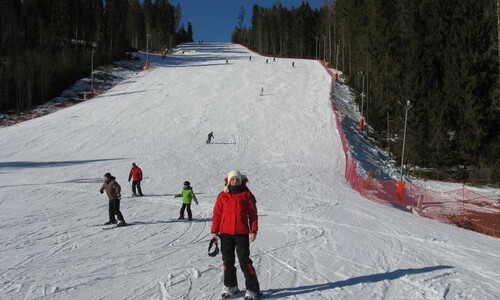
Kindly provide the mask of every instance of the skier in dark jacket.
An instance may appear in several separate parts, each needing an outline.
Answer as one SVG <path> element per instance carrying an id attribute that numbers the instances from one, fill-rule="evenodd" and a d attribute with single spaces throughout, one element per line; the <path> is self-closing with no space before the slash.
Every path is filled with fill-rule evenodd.
<path id="1" fill-rule="evenodd" d="M 208 134 L 208 138 L 206 143 L 209 144 L 210 143 L 212 138 L 214 138 L 213 132 L 211 132 Z"/>
<path id="2" fill-rule="evenodd" d="M 142 170 L 134 163 L 132 163 L 132 169 L 130 170 L 129 175 L 128 182 L 130 182 L 132 178 L 132 188 L 133 196 L 138 196 L 142 197 L 143 195 L 141 187 L 141 182 L 143 177 Z M 136 186 L 137 187 L 138 195 L 136 192 Z"/>
<path id="3" fill-rule="evenodd" d="M 100 190 L 101 195 L 105 190 L 109 200 L 108 204 L 109 204 L 108 210 L 109 212 L 109 221 L 104 224 L 105 225 L 116 224 L 119 226 L 123 226 L 127 225 L 120 211 L 121 188 L 119 184 L 116 182 L 116 178 L 109 173 L 104 174 L 104 182 Z M 120 223 L 117 224 L 116 217 Z"/>
<path id="4" fill-rule="evenodd" d="M 228 184 L 218 196 L 213 211 L 211 233 L 213 238 L 219 237 L 221 242 L 221 250 L 224 267 L 224 287 L 221 293 L 222 298 L 230 296 L 239 292 L 237 281 L 235 263 L 235 250 L 239 261 L 240 267 L 245 277 L 246 292 L 245 299 L 254 299 L 261 295 L 258 279 L 250 257 L 249 243 L 255 241 L 258 229 L 258 220 L 257 209 L 254 196 L 242 183 L 243 177 L 239 171 L 234 170 L 229 172 L 228 179 Z"/>

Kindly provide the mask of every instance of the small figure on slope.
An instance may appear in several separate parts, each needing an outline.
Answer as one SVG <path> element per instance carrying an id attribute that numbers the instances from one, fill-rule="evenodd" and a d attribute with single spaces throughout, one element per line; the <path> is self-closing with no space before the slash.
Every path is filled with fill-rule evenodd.
<path id="1" fill-rule="evenodd" d="M 208 134 L 208 138 L 206 143 L 209 144 L 211 142 L 212 138 L 214 138 L 213 132 L 211 132 Z"/>
<path id="2" fill-rule="evenodd" d="M 130 182 L 132 178 L 132 188 L 133 196 L 135 197 L 139 196 L 142 197 L 143 195 L 141 187 L 141 183 L 143 176 L 142 170 L 135 164 L 137 163 L 132 163 L 132 167 L 129 173 L 128 183 L 129 182 Z M 136 192 L 136 186 L 137 187 L 138 195 Z"/>
<path id="3" fill-rule="evenodd" d="M 116 178 L 109 173 L 104 174 L 104 182 L 100 190 L 101 195 L 105 190 L 109 201 L 109 205 L 108 209 L 109 215 L 109 221 L 103 225 L 117 224 L 118 227 L 127 225 L 120 211 L 121 188 L 119 184 L 116 182 Z M 115 215 L 119 221 L 118 225 L 116 220 Z"/>
<path id="4" fill-rule="evenodd" d="M 191 186 L 189 181 L 185 181 L 184 184 L 183 188 L 180 194 L 175 195 L 175 197 L 182 197 L 183 203 L 180 212 L 179 220 L 184 220 L 185 218 L 184 217 L 185 211 L 187 208 L 188 220 L 192 222 L 192 218 L 191 203 L 193 199 L 198 206 L 198 202 L 195 194 Z"/>
<path id="5" fill-rule="evenodd" d="M 235 250 L 239 261 L 240 267 L 245 277 L 245 281 L 246 291 L 244 300 L 252 300 L 262 295 L 256 272 L 253 266 L 253 262 L 250 258 L 250 242 L 255 241 L 258 229 L 258 220 L 257 209 L 254 196 L 242 183 L 244 178 L 239 171 L 234 170 L 229 172 L 227 179 L 228 183 L 223 192 L 218 195 L 213 211 L 211 233 L 213 238 L 219 237 L 221 242 L 221 250 L 224 267 L 224 287 L 221 293 L 221 299 L 225 299 L 239 292 L 236 273 L 235 262 Z"/>
<path id="6" fill-rule="evenodd" d="M 262 86 L 260 89 L 260 96 L 263 96 L 264 92 L 264 88 Z"/>

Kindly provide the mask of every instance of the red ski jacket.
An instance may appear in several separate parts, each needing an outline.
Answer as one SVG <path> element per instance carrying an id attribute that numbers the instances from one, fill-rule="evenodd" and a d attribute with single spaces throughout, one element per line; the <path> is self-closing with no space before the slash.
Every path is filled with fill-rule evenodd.
<path id="1" fill-rule="evenodd" d="M 258 221 L 257 208 L 254 199 L 255 199 L 251 192 L 247 190 L 241 191 L 243 192 L 233 194 L 228 192 L 221 192 L 218 196 L 213 211 L 211 233 L 222 234 L 228 234 L 233 235 L 240 234 L 257 233 L 258 229 Z"/>
<path id="2" fill-rule="evenodd" d="M 129 175 L 129 180 L 128 178 L 129 182 L 132 177 L 133 181 L 141 181 L 142 179 L 142 170 L 138 167 L 133 167 L 130 172 Z"/>

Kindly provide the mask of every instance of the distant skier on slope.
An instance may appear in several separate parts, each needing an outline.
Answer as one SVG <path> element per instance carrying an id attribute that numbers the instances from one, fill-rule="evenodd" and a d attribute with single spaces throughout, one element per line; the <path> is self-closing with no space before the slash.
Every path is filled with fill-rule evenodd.
<path id="1" fill-rule="evenodd" d="M 213 132 L 211 132 L 208 134 L 208 138 L 206 143 L 208 144 L 211 143 L 212 138 L 214 138 Z"/>
<path id="2" fill-rule="evenodd" d="M 243 177 L 239 171 L 234 170 L 229 172 L 228 177 L 228 184 L 218 196 L 213 211 L 211 233 L 213 238 L 219 237 L 221 242 L 221 250 L 224 267 L 224 287 L 221 293 L 221 299 L 227 298 L 239 292 L 236 273 L 235 262 L 235 249 L 239 261 L 240 267 L 245 277 L 245 281 L 246 291 L 244 300 L 252 300 L 261 295 L 260 287 L 250 254 L 249 243 L 255 241 L 258 229 L 258 221 L 257 208 L 252 193 L 242 185 Z"/>
<path id="3" fill-rule="evenodd" d="M 141 182 L 143 178 L 143 174 L 141 169 L 135 164 L 137 163 L 132 163 L 132 168 L 129 173 L 128 182 L 130 182 L 132 178 L 132 188 L 133 196 L 135 197 L 139 196 L 142 197 L 143 195 L 141 187 Z M 138 195 L 136 192 L 136 186 L 137 187 Z"/>
<path id="4" fill-rule="evenodd" d="M 104 176 L 104 182 L 100 190 L 101 195 L 105 190 L 109 200 L 108 204 L 109 220 L 103 225 L 117 224 L 118 227 L 127 225 L 120 211 L 121 188 L 119 184 L 116 182 L 116 178 L 109 173 L 105 173 Z M 118 225 L 115 216 L 115 214 L 119 221 Z"/>
<path id="5" fill-rule="evenodd" d="M 188 221 L 192 221 L 192 217 L 191 204 L 193 199 L 198 206 L 198 202 L 195 194 L 191 186 L 189 181 L 185 181 L 184 184 L 181 194 L 178 194 L 173 197 L 182 197 L 183 199 L 183 203 L 180 211 L 180 215 L 178 219 L 181 220 L 185 219 L 184 216 L 185 211 L 187 208 L 188 220 Z"/>
<path id="6" fill-rule="evenodd" d="M 264 89 L 262 86 L 260 89 L 260 96 L 263 96 L 264 94 Z"/>

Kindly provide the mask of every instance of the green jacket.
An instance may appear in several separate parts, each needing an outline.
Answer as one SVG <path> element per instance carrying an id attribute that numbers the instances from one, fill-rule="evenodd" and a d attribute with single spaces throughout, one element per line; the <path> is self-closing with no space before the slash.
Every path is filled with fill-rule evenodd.
<path id="1" fill-rule="evenodd" d="M 198 204 L 196 196 L 194 192 L 191 187 L 184 187 L 181 192 L 182 193 L 176 196 L 182 197 L 183 201 L 183 204 L 191 204 L 192 200 L 194 200 L 196 204 Z"/>

